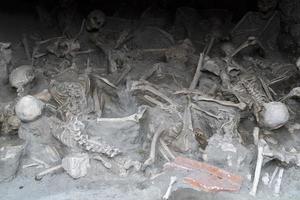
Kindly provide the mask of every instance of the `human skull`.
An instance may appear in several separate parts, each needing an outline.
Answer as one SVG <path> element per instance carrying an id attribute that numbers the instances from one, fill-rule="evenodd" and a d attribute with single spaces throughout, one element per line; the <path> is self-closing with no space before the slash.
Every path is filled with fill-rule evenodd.
<path id="1" fill-rule="evenodd" d="M 276 7 L 278 3 L 278 0 L 258 0 L 258 4 L 257 4 L 259 11 L 260 11 L 264 13 L 271 11 L 269 10 L 274 10 Z"/>
<path id="2" fill-rule="evenodd" d="M 9 81 L 12 87 L 17 88 L 17 91 L 18 93 L 23 92 L 24 88 L 24 86 L 31 82 L 35 77 L 34 70 L 32 66 L 28 65 L 21 65 L 12 71 L 9 76 Z"/>
<path id="3" fill-rule="evenodd" d="M 277 129 L 285 125 L 288 121 L 290 116 L 289 113 L 287 106 L 283 103 L 279 102 L 268 102 L 270 103 L 265 103 L 263 106 L 263 110 L 261 113 L 261 117 L 263 125 L 263 126 L 271 130 Z"/>
<path id="4" fill-rule="evenodd" d="M 33 96 L 28 95 L 23 97 L 16 103 L 15 110 L 16 114 L 21 121 L 26 122 L 34 121 L 36 119 L 41 115 L 44 107 L 44 103 Z"/>
<path id="5" fill-rule="evenodd" d="M 106 17 L 104 13 L 100 10 L 93 10 L 88 16 L 86 22 L 86 27 L 87 31 L 98 31 L 104 24 L 106 20 Z"/>

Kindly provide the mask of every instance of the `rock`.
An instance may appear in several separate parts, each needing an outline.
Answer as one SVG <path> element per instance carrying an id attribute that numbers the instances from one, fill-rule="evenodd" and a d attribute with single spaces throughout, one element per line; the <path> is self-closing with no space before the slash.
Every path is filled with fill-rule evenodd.
<path id="1" fill-rule="evenodd" d="M 61 144 L 54 138 L 52 134 L 53 128 L 52 119 L 42 116 L 36 120 L 28 123 L 22 123 L 18 131 L 19 138 L 20 138 L 26 141 L 26 147 L 25 152 L 26 156 L 35 158 L 42 161 L 48 165 L 52 166 L 56 165 L 61 162 L 61 156 L 64 152 L 65 148 L 62 148 Z"/>
<path id="2" fill-rule="evenodd" d="M 222 168 L 229 169 L 238 172 L 243 172 L 247 173 L 250 169 L 250 164 L 253 159 L 253 152 L 251 152 L 251 148 L 247 148 L 241 144 L 238 140 L 231 137 L 232 136 L 218 134 L 214 134 L 208 141 L 208 144 L 203 155 L 204 161 Z"/>
<path id="3" fill-rule="evenodd" d="M 8 181 L 14 178 L 15 174 L 16 174 L 19 167 L 20 159 L 23 153 L 23 151 L 25 147 L 25 141 L 21 139 L 13 140 L 2 137 L 1 139 L 0 137 L 0 182 L 4 181 Z"/>
<path id="4" fill-rule="evenodd" d="M 289 119 L 290 116 L 289 113 L 287 106 L 283 103 L 279 102 L 269 102 L 271 103 L 266 103 L 262 106 L 264 106 L 263 110 L 261 114 L 262 124 L 267 128 L 271 130 L 277 129 L 281 127 L 287 123 Z"/>
<path id="5" fill-rule="evenodd" d="M 86 175 L 90 166 L 89 159 L 89 157 L 87 153 L 72 153 L 65 157 L 62 161 L 62 165 L 64 169 L 72 178 L 77 179 Z"/>
<path id="6" fill-rule="evenodd" d="M 16 114 L 21 121 L 26 122 L 34 121 L 36 119 L 41 115 L 44 107 L 44 103 L 33 96 L 28 95 L 23 97 L 16 103 L 15 110 Z"/>

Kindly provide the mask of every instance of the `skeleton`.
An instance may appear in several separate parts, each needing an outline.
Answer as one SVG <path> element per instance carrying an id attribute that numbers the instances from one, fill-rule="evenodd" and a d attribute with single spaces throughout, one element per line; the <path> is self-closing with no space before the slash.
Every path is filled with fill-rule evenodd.
<path id="1" fill-rule="evenodd" d="M 249 74 L 241 77 L 239 81 L 231 88 L 234 94 L 238 98 L 240 102 L 245 102 L 249 108 L 253 107 L 253 111 L 257 121 L 260 125 L 266 128 L 271 129 L 275 129 L 279 128 L 287 123 L 289 116 L 288 110 L 285 104 L 271 100 L 267 94 L 266 89 L 260 81 L 253 75 Z M 274 121 L 275 117 L 270 115 L 276 115 L 278 120 L 277 122 Z"/>
<path id="2" fill-rule="evenodd" d="M 29 65 L 23 65 L 18 67 L 11 72 L 9 76 L 9 81 L 12 87 L 17 88 L 18 97 L 19 96 L 23 96 L 24 92 L 24 87 L 30 83 L 31 82 L 32 82 L 35 77 L 35 73 L 33 67 Z"/>
<path id="3" fill-rule="evenodd" d="M 256 193 L 260 177 L 261 169 L 262 171 L 263 164 L 275 159 L 279 160 L 283 164 L 300 166 L 300 154 L 297 152 L 292 152 L 286 151 L 284 147 L 282 146 L 277 147 L 267 142 L 267 140 L 263 138 L 258 135 L 254 137 L 260 137 L 257 142 L 258 153 L 257 157 L 257 161 L 256 165 L 255 172 L 252 189 L 251 188 L 250 194 L 254 196 L 256 195 Z M 277 182 L 274 189 L 275 195 L 278 195 L 280 189 L 281 179 L 282 181 L 283 167 L 280 171 L 277 181 Z M 269 183 L 269 187 L 271 187 L 273 181 L 276 174 L 278 170 L 275 169 L 275 170 Z M 256 127 L 253 132 L 253 133 L 258 134 L 259 129 Z"/>
<path id="4" fill-rule="evenodd" d="M 100 137 L 96 140 L 93 140 L 88 137 L 90 136 L 86 133 L 84 124 L 82 121 L 78 120 L 78 117 L 73 117 L 67 122 L 57 122 L 57 123 L 54 128 L 56 129 L 53 132 L 54 137 L 56 138 L 62 143 L 68 147 L 75 150 L 80 151 L 82 150 L 93 153 L 98 153 L 106 156 L 112 158 L 120 154 L 121 152 L 120 150 L 108 144 L 104 141 L 102 141 Z"/>
<path id="5" fill-rule="evenodd" d="M 85 112 L 88 106 L 87 99 L 87 94 L 89 90 L 89 80 L 87 77 L 86 80 L 81 82 L 69 81 L 61 82 L 54 80 L 51 81 L 48 88 L 49 92 L 53 98 L 58 104 L 59 106 L 59 110 L 60 110 L 67 116 L 72 115 L 76 115 L 80 113 Z"/>

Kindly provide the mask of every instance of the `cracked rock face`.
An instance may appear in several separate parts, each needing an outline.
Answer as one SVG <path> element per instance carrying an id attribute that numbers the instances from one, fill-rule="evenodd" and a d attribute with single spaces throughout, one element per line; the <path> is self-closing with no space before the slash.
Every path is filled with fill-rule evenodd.
<path id="1" fill-rule="evenodd" d="M 0 138 L 0 183 L 3 181 L 8 181 L 14 178 L 18 170 L 21 157 L 23 153 L 23 151 L 25 147 L 25 141 L 21 139 L 15 140 L 16 141 L 8 140 L 4 139 L 6 138 Z"/>
<path id="2" fill-rule="evenodd" d="M 271 130 L 277 129 L 285 125 L 288 121 L 290 116 L 289 113 L 288 109 L 286 105 L 280 102 L 271 102 L 269 103 L 265 103 L 263 106 L 263 111 L 261 114 L 261 118 L 265 127 L 270 129 Z"/>

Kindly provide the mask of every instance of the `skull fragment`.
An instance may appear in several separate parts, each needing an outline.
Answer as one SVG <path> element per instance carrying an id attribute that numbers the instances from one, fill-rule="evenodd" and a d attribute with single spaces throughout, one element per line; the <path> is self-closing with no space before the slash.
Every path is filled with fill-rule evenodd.
<path id="1" fill-rule="evenodd" d="M 34 121 L 36 119 L 41 115 L 44 107 L 44 103 L 33 96 L 28 95 L 23 97 L 18 101 L 18 102 L 15 107 L 15 110 L 16 114 L 21 121 L 26 122 Z"/>
<path id="2" fill-rule="evenodd" d="M 106 17 L 104 13 L 100 10 L 94 10 L 88 15 L 86 23 L 86 27 L 87 31 L 98 31 L 104 24 L 106 20 Z"/>
<path id="3" fill-rule="evenodd" d="M 261 113 L 261 117 L 263 125 L 271 130 L 277 129 L 281 127 L 287 123 L 290 117 L 288 109 L 286 105 L 280 102 L 269 102 L 271 103 L 267 103 L 263 104 L 263 110 Z"/>
<path id="4" fill-rule="evenodd" d="M 28 65 L 23 65 L 18 67 L 11 72 L 9 76 L 9 83 L 10 83 L 12 87 L 17 88 L 17 91 L 19 95 L 24 91 L 24 86 L 25 86 L 31 82 L 32 82 L 35 77 L 34 70 L 32 66 Z"/>

